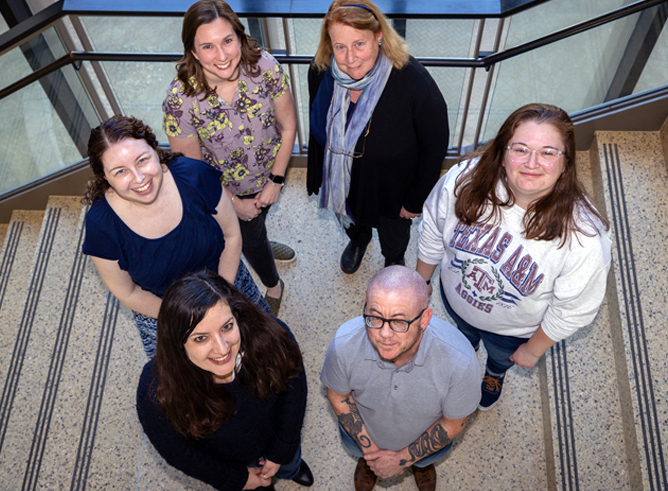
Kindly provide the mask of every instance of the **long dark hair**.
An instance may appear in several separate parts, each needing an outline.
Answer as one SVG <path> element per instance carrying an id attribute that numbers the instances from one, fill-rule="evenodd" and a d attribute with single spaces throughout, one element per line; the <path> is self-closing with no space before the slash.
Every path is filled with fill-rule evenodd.
<path id="1" fill-rule="evenodd" d="M 525 238 L 550 241 L 560 237 L 562 247 L 573 232 L 579 232 L 592 237 L 601 225 L 606 231 L 610 227 L 607 220 L 588 199 L 583 187 L 577 176 L 574 129 L 572 122 L 566 112 L 555 106 L 544 104 L 532 103 L 517 109 L 504 122 L 494 139 L 462 159 L 471 161 L 479 157 L 477 164 L 459 176 L 455 188 L 455 213 L 458 219 L 468 225 L 479 221 L 494 222 L 501 218 L 501 207 L 513 206 L 514 200 L 503 164 L 507 146 L 519 125 L 529 122 L 551 125 L 561 136 L 565 148 L 564 155 L 565 163 L 563 172 L 549 194 L 531 203 L 524 216 Z M 589 221 L 590 227 L 583 228 L 577 220 L 593 216 L 600 224 Z M 501 199 L 496 192 L 499 181 L 504 186 L 508 199 Z"/>
<path id="2" fill-rule="evenodd" d="M 157 152 L 161 164 L 167 165 L 182 154 L 159 148 L 156 136 L 150 127 L 137 118 L 117 114 L 108 119 L 91 131 L 88 143 L 88 151 L 89 163 L 94 175 L 94 179 L 88 182 L 85 194 L 82 200 L 83 204 L 91 204 L 103 196 L 110 186 L 104 174 L 103 155 L 112 145 L 127 139 L 145 140 L 149 146 Z"/>
<path id="3" fill-rule="evenodd" d="M 207 97 L 215 93 L 215 87 L 209 87 L 200 63 L 193 54 L 196 32 L 201 25 L 208 24 L 220 18 L 229 22 L 239 40 L 241 49 L 241 57 L 239 68 L 244 70 L 250 77 L 257 77 L 261 71 L 257 64 L 261 56 L 261 50 L 255 39 L 245 33 L 245 28 L 232 8 L 224 0 L 200 0 L 192 5 L 185 14 L 182 27 L 182 41 L 184 49 L 184 56 L 177 64 L 177 77 L 183 85 L 183 91 L 186 96 L 193 96 L 203 94 Z M 195 86 L 189 80 L 195 75 Z"/>
<path id="4" fill-rule="evenodd" d="M 207 270 L 186 275 L 168 288 L 163 297 L 157 324 L 157 347 L 154 367 L 157 399 L 163 411 L 176 430 L 188 437 L 198 438 L 216 431 L 241 408 L 236 408 L 223 384 L 216 384 L 212 375 L 193 364 L 189 359 L 184 346 L 188 337 L 212 307 L 220 303 L 228 305 L 239 327 L 241 339 L 242 370 L 235 379 L 261 401 L 275 394 L 285 391 L 289 380 L 298 377 L 302 367 L 302 357 L 298 347 L 283 328 L 219 275 Z"/>

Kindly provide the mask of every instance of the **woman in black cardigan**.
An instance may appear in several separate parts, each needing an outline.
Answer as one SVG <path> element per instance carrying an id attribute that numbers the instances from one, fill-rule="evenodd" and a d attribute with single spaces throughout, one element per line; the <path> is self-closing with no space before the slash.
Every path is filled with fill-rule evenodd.
<path id="1" fill-rule="evenodd" d="M 377 7 L 367 0 L 334 0 L 323 21 L 320 44 L 309 72 L 311 112 L 307 187 L 309 194 L 320 192 L 320 207 L 333 210 L 346 229 L 350 242 L 341 256 L 341 269 L 350 275 L 358 269 L 372 235 L 372 228 L 377 228 L 386 266 L 404 263 L 404 254 L 409 243 L 411 220 L 420 215 L 424 201 L 439 177 L 449 140 L 446 104 L 438 87 L 425 68 L 409 55 L 405 42 L 389 24 Z"/>
<path id="2" fill-rule="evenodd" d="M 307 487 L 313 483 L 313 476 L 301 457 L 300 438 L 306 403 L 307 388 L 300 350 L 286 325 L 264 313 L 236 289 L 215 273 L 205 271 L 187 275 L 173 284 L 164 294 L 158 319 L 157 356 L 144 366 L 137 393 L 137 408 L 140 421 L 152 444 L 168 463 L 180 470 L 221 490 L 273 489 L 272 477 L 292 480 Z"/>

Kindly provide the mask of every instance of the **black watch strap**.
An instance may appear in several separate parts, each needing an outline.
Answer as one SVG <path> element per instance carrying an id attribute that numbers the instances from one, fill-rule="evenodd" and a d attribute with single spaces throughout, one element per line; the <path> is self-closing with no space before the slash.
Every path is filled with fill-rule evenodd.
<path id="1" fill-rule="evenodd" d="M 285 180 L 285 178 L 286 177 L 282 176 L 275 175 L 271 173 L 269 175 L 269 180 L 270 180 L 275 184 L 279 185 L 284 184 Z"/>

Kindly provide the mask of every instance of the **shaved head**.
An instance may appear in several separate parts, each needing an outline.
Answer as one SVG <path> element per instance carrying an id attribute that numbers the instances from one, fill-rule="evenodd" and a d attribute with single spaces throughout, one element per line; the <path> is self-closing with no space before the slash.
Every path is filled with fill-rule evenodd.
<path id="1" fill-rule="evenodd" d="M 376 273 L 372 278 L 367 289 L 366 295 L 369 299 L 371 292 L 377 289 L 387 291 L 402 291 L 413 298 L 417 305 L 418 310 L 428 307 L 429 301 L 429 289 L 423 277 L 413 269 L 404 266 L 394 265 L 383 269 Z"/>

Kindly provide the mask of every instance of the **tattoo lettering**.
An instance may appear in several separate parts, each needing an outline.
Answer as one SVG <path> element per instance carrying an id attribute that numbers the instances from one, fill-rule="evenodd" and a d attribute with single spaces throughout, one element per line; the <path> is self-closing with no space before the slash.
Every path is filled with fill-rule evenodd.
<path id="1" fill-rule="evenodd" d="M 369 448 L 371 445 L 371 441 L 366 435 L 362 434 L 364 424 L 357 407 L 354 401 L 347 397 L 340 402 L 347 404 L 350 409 L 350 413 L 342 413 L 338 415 L 339 422 L 361 448 Z"/>
<path id="2" fill-rule="evenodd" d="M 404 466 L 431 454 L 444 447 L 452 441 L 448 436 L 447 431 L 439 423 L 431 429 L 431 434 L 429 431 L 425 431 L 419 438 L 408 447 L 408 451 L 411 457 L 408 461 L 404 459 L 400 460 L 399 465 Z"/>

